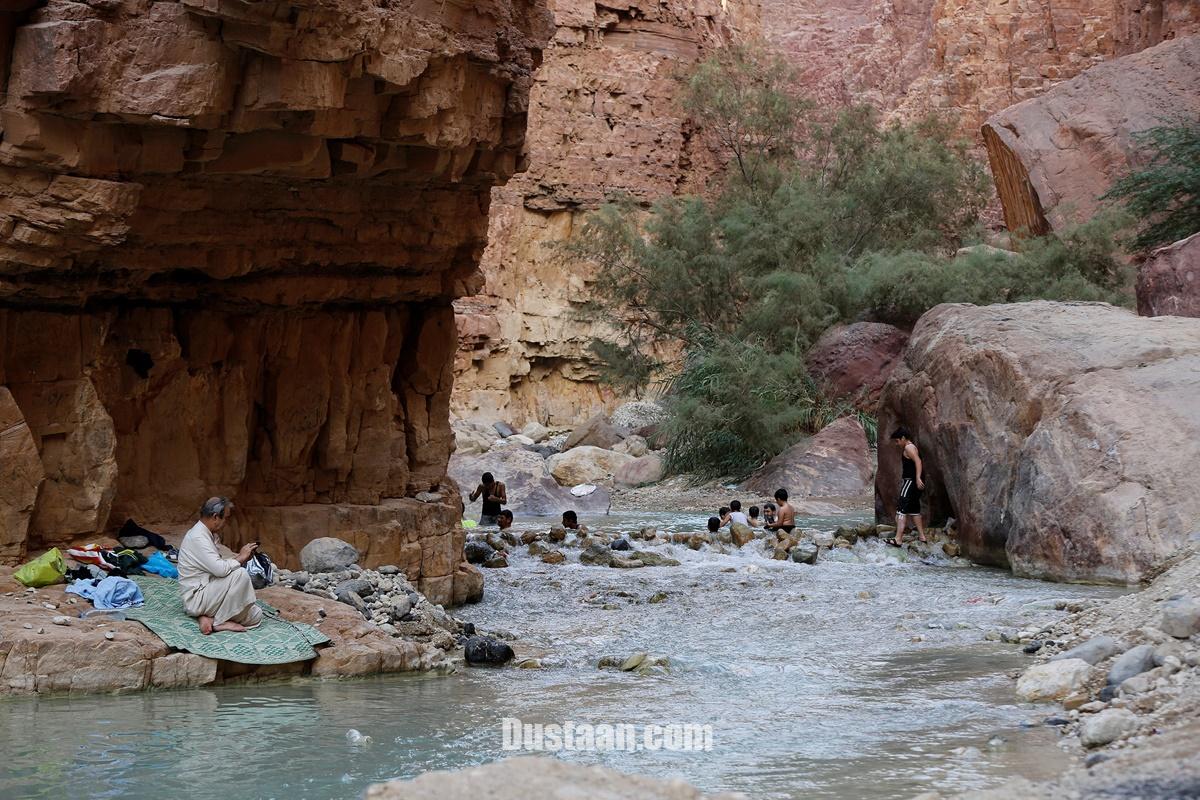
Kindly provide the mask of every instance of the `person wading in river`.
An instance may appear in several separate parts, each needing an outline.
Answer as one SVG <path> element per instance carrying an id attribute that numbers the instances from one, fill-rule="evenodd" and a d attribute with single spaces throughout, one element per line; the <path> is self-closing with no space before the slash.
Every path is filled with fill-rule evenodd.
<path id="1" fill-rule="evenodd" d="M 902 546 L 908 517 L 914 517 L 919 534 L 919 539 L 921 543 L 927 542 L 921 510 L 921 498 L 924 487 L 923 466 L 918 449 L 905 427 L 898 427 L 889 438 L 901 449 L 902 471 L 901 485 L 897 502 L 897 529 L 895 538 L 884 541 L 895 546 Z"/>
<path id="2" fill-rule="evenodd" d="M 469 496 L 469 502 L 473 502 L 482 495 L 483 500 L 479 524 L 483 526 L 496 525 L 502 506 L 507 504 L 506 488 L 503 482 L 496 481 L 490 472 L 485 472 L 481 478 L 481 482 Z"/>
<path id="3" fill-rule="evenodd" d="M 775 519 L 764 526 L 767 530 L 783 531 L 790 534 L 795 528 L 795 511 L 788 501 L 788 493 L 786 489 L 780 488 L 775 493 L 774 497 L 778 504 Z"/>

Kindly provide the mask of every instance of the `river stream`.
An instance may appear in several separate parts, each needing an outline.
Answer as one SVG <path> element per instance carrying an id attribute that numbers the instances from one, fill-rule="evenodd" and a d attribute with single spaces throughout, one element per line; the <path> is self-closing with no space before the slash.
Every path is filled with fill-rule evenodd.
<path id="1" fill-rule="evenodd" d="M 682 777 L 707 790 L 739 790 L 760 798 L 900 798 L 933 789 L 948 793 L 993 785 L 1013 776 L 1051 777 L 1078 756 L 1059 747 L 1056 731 L 1039 723 L 1049 709 L 1016 705 L 1008 672 L 1029 662 L 1016 645 L 985 641 L 985 632 L 1038 626 L 1062 616 L 1052 600 L 1109 597 L 1115 589 L 1042 583 L 954 560 L 904 561 L 878 541 L 863 541 L 851 551 L 830 551 L 815 567 L 770 560 L 756 542 L 727 555 L 672 546 L 657 548 L 683 562 L 681 567 L 626 569 L 544 564 L 520 551 L 507 569 L 488 570 L 485 602 L 456 613 L 484 629 L 510 631 L 521 639 L 520 653 L 540 656 L 542 669 L 466 669 L 455 675 L 237 686 L 113 696 L 18 698 L 0 701 L 0 797 L 230 798 L 356 798 L 372 782 L 505 758 L 500 721 L 711 725 L 710 751 L 559 752 L 559 757 L 647 774 Z M 700 530 L 705 518 L 698 514 L 624 513 L 592 522 L 606 530 Z M 669 673 L 650 676 L 596 668 L 599 658 L 641 651 L 668 657 Z M 862 517 L 801 518 L 801 527 L 827 529 Z M 355 743 L 346 736 L 352 728 L 371 740 Z M 544 529 L 549 522 L 533 520 L 516 527 Z"/>

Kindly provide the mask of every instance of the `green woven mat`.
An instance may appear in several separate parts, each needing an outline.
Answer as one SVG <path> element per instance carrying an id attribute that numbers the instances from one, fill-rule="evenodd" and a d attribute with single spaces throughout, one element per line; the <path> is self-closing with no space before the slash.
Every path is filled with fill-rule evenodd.
<path id="1" fill-rule="evenodd" d="M 144 624 L 170 647 L 211 658 L 256 665 L 279 664 L 312 659 L 317 655 L 313 646 L 328 643 L 329 639 L 314 627 L 281 619 L 276 609 L 261 601 L 257 604 L 264 610 L 263 624 L 245 633 L 219 632 L 206 636 L 201 633 L 196 619 L 188 616 L 185 612 L 178 581 L 154 576 L 132 576 L 144 595 L 144 606 L 125 609 L 125 616 Z"/>

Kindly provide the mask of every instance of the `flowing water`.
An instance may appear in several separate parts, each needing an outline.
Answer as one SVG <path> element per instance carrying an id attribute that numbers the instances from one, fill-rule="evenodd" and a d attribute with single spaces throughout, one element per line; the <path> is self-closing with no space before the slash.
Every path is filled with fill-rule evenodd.
<path id="1" fill-rule="evenodd" d="M 459 613 L 484 629 L 512 631 L 541 659 L 543 669 L 467 669 L 458 674 L 232 687 L 110 696 L 0 700 L 0 797 L 355 798 L 372 782 L 505 758 L 500 721 L 712 725 L 709 751 L 559 752 L 558 757 L 648 774 L 683 777 L 707 790 L 738 790 L 763 798 L 901 798 L 932 789 L 949 793 L 996 784 L 1011 776 L 1050 777 L 1077 756 L 1060 748 L 1055 730 L 1036 724 L 1048 709 L 1015 704 L 1008 672 L 1028 662 L 1016 646 L 983 640 L 985 631 L 1038 625 L 1059 617 L 1050 599 L 1110 596 L 1113 590 L 1042 583 L 955 561 L 900 563 L 895 550 L 872 540 L 823 558 L 816 567 L 769 560 L 756 543 L 729 556 L 672 546 L 657 548 L 683 562 L 682 567 L 621 570 L 567 564 L 550 567 L 519 552 L 508 569 L 487 571 L 486 601 Z M 692 531 L 702 528 L 703 516 L 648 513 L 593 520 L 602 529 Z M 596 668 L 599 657 L 642 651 L 668 656 L 669 673 L 649 676 Z M 831 529 L 851 518 L 800 519 L 802 527 Z M 347 730 L 356 729 L 371 741 L 352 743 Z M 544 530 L 545 520 L 525 524 Z"/>

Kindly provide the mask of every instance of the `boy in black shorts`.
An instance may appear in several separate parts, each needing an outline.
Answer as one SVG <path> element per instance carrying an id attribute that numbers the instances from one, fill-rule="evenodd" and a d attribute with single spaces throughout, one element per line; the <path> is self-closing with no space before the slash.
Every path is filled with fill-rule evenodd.
<path id="1" fill-rule="evenodd" d="M 905 427 L 898 427 L 889 438 L 901 449 L 902 465 L 902 475 L 899 495 L 897 502 L 897 529 L 895 539 L 886 541 L 896 546 L 903 546 L 907 517 L 914 517 L 919 534 L 919 540 L 923 543 L 927 541 L 925 534 L 921 506 L 921 498 L 924 487 L 923 466 L 918 449 Z"/>

